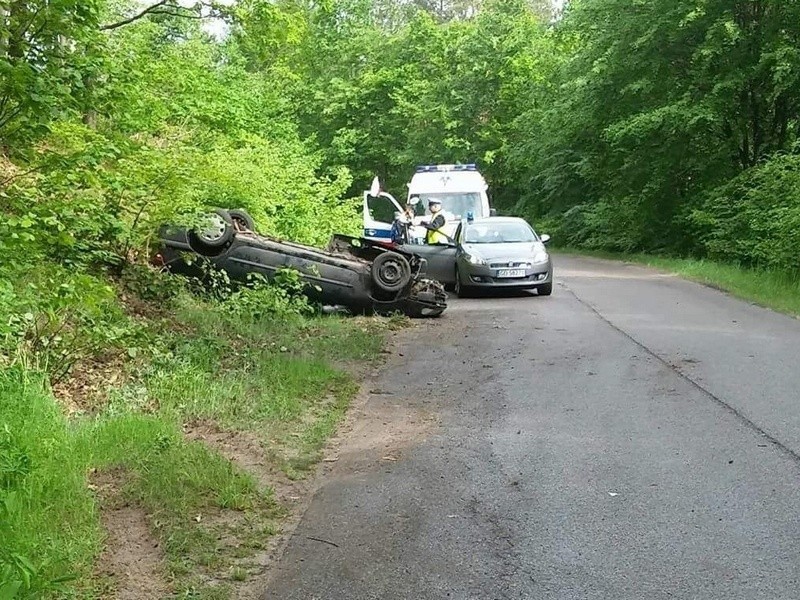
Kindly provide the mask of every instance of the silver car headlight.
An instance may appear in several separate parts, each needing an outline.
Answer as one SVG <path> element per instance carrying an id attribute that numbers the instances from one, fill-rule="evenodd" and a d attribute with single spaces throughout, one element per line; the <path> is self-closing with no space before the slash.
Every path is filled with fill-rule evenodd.
<path id="1" fill-rule="evenodd" d="M 533 257 L 533 264 L 543 264 L 549 261 L 549 255 L 545 252 L 536 252 Z"/>
<path id="2" fill-rule="evenodd" d="M 470 254 L 465 254 L 464 257 L 470 264 L 475 265 L 485 265 L 487 264 L 485 260 L 478 256 Z"/>

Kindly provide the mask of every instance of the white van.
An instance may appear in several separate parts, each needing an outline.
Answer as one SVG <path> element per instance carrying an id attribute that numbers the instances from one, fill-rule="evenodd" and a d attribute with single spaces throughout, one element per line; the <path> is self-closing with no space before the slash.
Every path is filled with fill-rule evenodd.
<path id="1" fill-rule="evenodd" d="M 461 219 L 489 217 L 493 214 L 487 193 L 488 185 L 474 164 L 464 165 L 423 165 L 418 167 L 408 186 L 407 202 L 413 205 L 415 210 L 414 223 L 418 225 L 429 218 L 428 202 L 433 198 L 440 201 L 448 223 L 446 230 L 449 235 L 453 235 Z M 391 240 L 391 227 L 397 213 L 403 210 L 399 203 L 388 193 L 380 191 L 379 183 L 376 178 L 370 191 L 364 193 L 364 237 L 376 240 Z M 424 228 L 417 226 L 413 236 L 418 239 L 424 238 L 425 232 Z"/>

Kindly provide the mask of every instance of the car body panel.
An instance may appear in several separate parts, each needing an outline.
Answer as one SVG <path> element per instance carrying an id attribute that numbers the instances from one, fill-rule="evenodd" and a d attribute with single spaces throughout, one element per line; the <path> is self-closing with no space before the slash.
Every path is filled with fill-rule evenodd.
<path id="1" fill-rule="evenodd" d="M 458 261 L 458 273 L 461 285 L 466 287 L 493 288 L 535 289 L 541 286 L 552 282 L 553 276 L 553 270 L 552 261 L 524 268 L 524 275 L 520 277 L 508 278 L 499 277 L 500 268 L 483 265 L 472 265 L 462 255 Z M 514 262 L 509 260 L 506 264 Z"/>

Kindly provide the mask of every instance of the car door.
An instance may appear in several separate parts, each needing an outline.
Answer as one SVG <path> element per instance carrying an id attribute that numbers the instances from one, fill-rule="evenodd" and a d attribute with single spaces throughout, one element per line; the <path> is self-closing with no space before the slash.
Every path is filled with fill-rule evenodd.
<path id="1" fill-rule="evenodd" d="M 455 241 L 458 240 L 461 232 L 461 225 L 459 224 L 451 243 L 445 244 L 417 244 L 404 246 L 404 249 L 425 258 L 427 262 L 426 273 L 427 277 L 437 280 L 444 285 L 451 285 L 455 284 L 455 269 L 458 247 Z"/>
<path id="2" fill-rule="evenodd" d="M 402 209 L 397 202 L 386 194 L 381 193 L 376 196 L 371 195 L 370 192 L 364 192 L 363 199 L 363 211 L 364 237 L 377 241 L 387 241 L 391 240 L 391 229 L 397 212 L 402 212 Z"/>
<path id="3" fill-rule="evenodd" d="M 439 244 L 431 245 L 426 244 L 422 245 L 416 245 L 406 246 L 403 248 L 427 259 L 426 277 L 434 279 L 445 285 L 455 284 L 455 274 L 456 246 L 451 244 Z"/>

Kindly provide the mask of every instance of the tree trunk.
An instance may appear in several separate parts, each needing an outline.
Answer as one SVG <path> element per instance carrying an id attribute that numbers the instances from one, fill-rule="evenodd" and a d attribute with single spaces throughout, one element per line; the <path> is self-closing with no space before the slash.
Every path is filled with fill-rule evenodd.
<path id="1" fill-rule="evenodd" d="M 82 93 L 84 101 L 82 120 L 85 125 L 93 130 L 97 130 L 97 112 L 94 107 L 95 103 L 94 100 L 95 78 L 85 73 L 82 78 L 83 82 L 83 89 Z"/>
<path id="2" fill-rule="evenodd" d="M 6 55 L 11 61 L 22 59 L 25 55 L 25 41 L 22 29 L 28 12 L 27 5 L 23 0 L 12 0 L 8 6 L 8 16 L 7 21 L 8 25 L 7 42 L 7 50 Z"/>

